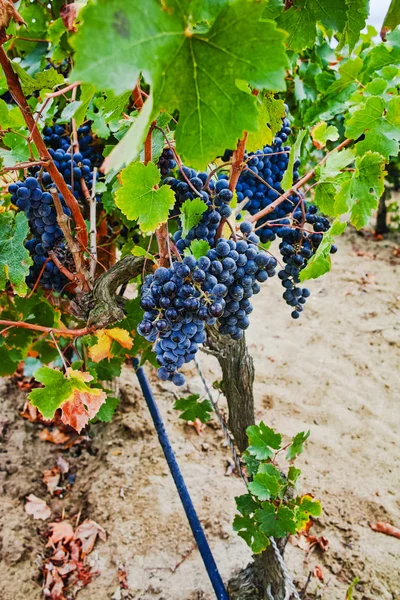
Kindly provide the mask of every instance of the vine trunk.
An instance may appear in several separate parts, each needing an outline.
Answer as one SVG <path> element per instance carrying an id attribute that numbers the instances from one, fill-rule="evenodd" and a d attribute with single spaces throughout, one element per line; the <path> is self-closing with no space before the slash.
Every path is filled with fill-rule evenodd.
<path id="1" fill-rule="evenodd" d="M 246 431 L 247 427 L 255 424 L 253 385 L 255 372 L 252 358 L 249 354 L 245 338 L 234 341 L 210 328 L 208 332 L 208 351 L 216 357 L 221 367 L 223 378 L 223 390 L 227 399 L 229 414 L 228 424 L 238 449 L 242 454 L 248 445 Z M 262 553 L 254 556 L 254 561 L 229 581 L 228 590 L 232 600 L 270 600 L 271 596 L 275 600 L 284 600 L 286 591 L 282 570 L 271 545 Z M 276 541 L 282 555 L 288 538 Z"/>

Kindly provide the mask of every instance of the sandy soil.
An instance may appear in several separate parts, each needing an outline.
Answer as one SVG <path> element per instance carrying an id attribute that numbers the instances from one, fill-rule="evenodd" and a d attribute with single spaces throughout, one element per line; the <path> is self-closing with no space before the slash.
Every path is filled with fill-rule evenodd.
<path id="1" fill-rule="evenodd" d="M 354 600 L 392 600 L 400 598 L 400 540 L 370 530 L 369 522 L 387 521 L 400 527 L 399 410 L 400 372 L 400 258 L 395 256 L 396 241 L 374 242 L 351 233 L 341 242 L 332 273 L 310 284 L 313 293 L 300 320 L 293 322 L 287 306 L 279 298 L 281 291 L 278 281 L 271 282 L 256 299 L 248 341 L 256 366 L 257 417 L 288 436 L 310 427 L 312 435 L 298 464 L 303 471 L 300 490 L 312 493 L 323 501 L 324 513 L 311 530 L 330 541 L 326 553 L 316 550 L 309 555 L 301 548 L 288 544 L 286 558 L 300 590 L 317 564 L 322 568 L 324 583 L 312 576 L 305 595 L 306 599 L 344 600 L 346 590 L 356 575 L 360 580 L 354 593 Z M 64 451 L 37 438 L 41 427 L 19 418 L 25 395 L 3 381 L 0 421 L 3 438 L 0 478 L 2 488 L 0 517 L 1 533 L 0 600 L 41 600 L 40 568 L 45 552 L 44 534 L 49 522 L 35 521 L 24 512 L 25 497 L 31 492 L 48 501 L 55 517 L 64 512 L 67 517 L 79 513 L 96 521 L 109 533 L 107 543 L 98 542 L 89 558 L 98 575 L 78 596 L 79 600 L 118 600 L 124 598 L 146 600 L 208 600 L 214 597 L 162 454 L 145 405 L 132 371 L 127 368 L 121 380 L 122 407 L 111 425 L 97 424 L 90 427 L 91 442 Z M 231 523 L 234 513 L 234 496 L 243 492 L 243 484 L 234 474 L 228 475 L 230 455 L 214 418 L 199 437 L 194 429 L 180 422 L 172 406 L 174 396 L 148 371 L 179 462 L 225 581 L 239 568 L 245 566 L 251 556 L 245 544 L 232 532 Z M 63 499 L 49 497 L 41 480 L 43 470 L 53 467 L 59 454 L 67 458 L 76 474 L 76 482 Z M 203 354 L 199 360 L 210 383 L 220 377 L 216 360 Z M 193 376 L 185 392 L 202 392 L 201 382 L 193 369 L 187 369 Z M 128 590 L 119 589 L 117 573 L 119 567 L 126 569 Z"/>

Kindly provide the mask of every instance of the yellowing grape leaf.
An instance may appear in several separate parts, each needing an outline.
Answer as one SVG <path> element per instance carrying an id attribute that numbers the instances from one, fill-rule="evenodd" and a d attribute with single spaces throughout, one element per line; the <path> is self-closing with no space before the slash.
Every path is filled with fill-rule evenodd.
<path id="1" fill-rule="evenodd" d="M 313 144 L 317 149 L 321 149 L 326 146 L 327 141 L 336 141 L 339 137 L 339 133 L 337 127 L 329 125 L 325 122 L 321 121 L 313 127 L 311 131 L 311 135 L 313 140 Z"/>
<path id="2" fill-rule="evenodd" d="M 32 405 L 37 407 L 45 419 L 52 419 L 57 409 L 61 408 L 61 420 L 75 429 L 79 433 L 97 413 L 107 397 L 106 393 L 100 388 L 92 388 L 87 384 L 94 379 L 89 373 L 77 371 L 71 368 L 67 369 L 65 376 L 62 372 L 46 367 L 42 367 L 35 372 L 35 379 L 45 387 L 32 390 L 28 397 Z"/>
<path id="3" fill-rule="evenodd" d="M 106 358 L 110 360 L 113 356 L 111 352 L 112 342 L 115 341 L 119 343 L 123 348 L 130 350 L 133 344 L 133 340 L 130 336 L 129 332 L 124 329 L 117 327 L 109 330 L 101 329 L 96 332 L 97 343 L 89 348 L 89 355 L 93 362 L 97 363 Z"/>
<path id="4" fill-rule="evenodd" d="M 282 120 L 285 116 L 284 100 L 275 99 L 273 94 L 266 94 L 263 96 L 257 96 L 258 116 L 258 124 L 257 131 L 248 133 L 246 144 L 247 151 L 255 152 L 257 149 L 261 148 L 267 144 L 271 145 L 275 135 L 282 127 Z"/>

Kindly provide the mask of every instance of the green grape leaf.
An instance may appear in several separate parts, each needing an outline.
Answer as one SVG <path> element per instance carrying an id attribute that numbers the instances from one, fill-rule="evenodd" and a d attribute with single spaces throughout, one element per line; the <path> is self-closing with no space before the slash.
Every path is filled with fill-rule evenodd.
<path id="1" fill-rule="evenodd" d="M 367 152 L 363 157 L 357 157 L 355 164 L 355 170 L 350 178 L 342 184 L 341 188 L 336 195 L 334 209 L 336 214 L 342 214 L 351 211 L 350 222 L 358 229 L 367 225 L 371 216 L 373 211 L 377 208 L 380 197 L 384 190 L 384 185 L 385 163 L 384 159 L 380 154 L 373 152 Z"/>
<path id="2" fill-rule="evenodd" d="M 213 409 L 211 402 L 207 399 L 199 402 L 200 396 L 197 394 L 193 394 L 185 398 L 177 399 L 174 405 L 174 409 L 184 411 L 180 414 L 180 418 L 187 421 L 195 421 L 193 420 L 198 419 L 205 424 L 211 417 L 211 413 Z"/>
<path id="3" fill-rule="evenodd" d="M 300 432 L 293 437 L 291 445 L 288 448 L 286 456 L 286 459 L 290 461 L 295 459 L 297 456 L 303 452 L 303 446 L 305 442 L 310 436 L 310 431 L 305 432 Z"/>
<path id="4" fill-rule="evenodd" d="M 293 183 L 293 168 L 295 160 L 299 157 L 300 153 L 301 145 L 306 134 L 306 130 L 301 130 L 298 134 L 297 138 L 290 151 L 288 165 L 281 182 L 281 186 L 284 191 L 288 190 L 292 187 Z"/>
<path id="5" fill-rule="evenodd" d="M 233 522 L 233 530 L 237 532 L 240 537 L 245 541 L 251 549 L 253 553 L 258 554 L 265 550 L 269 546 L 270 542 L 264 533 L 260 529 L 258 525 L 253 518 L 246 516 L 236 515 Z"/>
<path id="6" fill-rule="evenodd" d="M 50 24 L 47 31 L 48 39 L 55 45 L 59 44 L 60 40 L 62 36 L 67 30 L 62 19 L 58 18 Z"/>
<path id="7" fill-rule="evenodd" d="M 139 154 L 149 130 L 149 126 L 153 117 L 153 96 L 150 94 L 139 114 L 127 132 L 106 158 L 102 166 L 105 172 L 117 172 L 126 165 L 136 158 Z"/>
<path id="8" fill-rule="evenodd" d="M 317 149 L 321 149 L 325 147 L 328 141 L 334 141 L 338 140 L 339 136 L 338 130 L 335 126 L 329 125 L 325 122 L 320 122 L 311 129 L 311 135 L 313 140 L 313 144 Z"/>
<path id="9" fill-rule="evenodd" d="M 95 87 L 91 85 L 81 85 L 80 105 L 75 112 L 74 115 L 77 127 L 80 127 L 86 118 L 86 113 L 90 104 L 90 103 L 93 98 L 95 90 Z"/>
<path id="10" fill-rule="evenodd" d="M 260 530 L 269 537 L 280 538 L 284 537 L 288 534 L 292 534 L 296 533 L 296 529 L 295 512 L 289 508 L 284 506 L 281 506 L 276 509 L 274 505 L 267 502 L 263 504 L 263 508 L 256 511 L 255 516 L 256 521 L 260 524 Z"/>
<path id="11" fill-rule="evenodd" d="M 2 141 L 10 150 L 4 148 L 0 148 L 0 158 L 3 158 L 5 167 L 13 167 L 17 163 L 27 161 L 30 159 L 29 147 L 26 139 L 15 133 L 9 131 L 2 139 Z M 36 148 L 34 152 L 36 153 Z"/>
<path id="12" fill-rule="evenodd" d="M 262 422 L 258 425 L 249 426 L 246 430 L 249 442 L 248 452 L 260 460 L 270 459 L 274 454 L 271 449 L 279 450 L 282 440 L 282 438 L 280 434 L 275 433 L 275 431 L 267 426 Z"/>
<path id="13" fill-rule="evenodd" d="M 328 88 L 326 92 L 327 95 L 339 97 L 343 100 L 350 96 L 357 87 L 357 80 L 363 67 L 363 60 L 359 57 L 345 61 L 340 65 L 338 70 L 339 78 L 332 83 Z M 343 99 L 343 92 L 345 96 Z"/>
<path id="14" fill-rule="evenodd" d="M 41 340 L 37 340 L 33 345 L 31 349 L 39 353 L 40 361 L 44 364 L 48 364 L 56 359 L 58 352 L 54 345 L 51 341 Z"/>
<path id="15" fill-rule="evenodd" d="M 229 0 L 192 0 L 190 7 L 190 13 L 192 17 L 194 22 L 202 21 L 211 22 L 216 18 L 223 7 L 227 4 Z"/>
<path id="16" fill-rule="evenodd" d="M 90 374 L 68 368 L 65 375 L 60 371 L 54 370 L 48 367 L 42 367 L 35 372 L 35 380 L 42 383 L 45 387 L 33 389 L 28 396 L 32 405 L 36 406 L 45 419 L 52 419 L 57 409 L 61 408 L 61 420 L 75 429 L 79 432 L 88 424 L 89 420 L 95 417 L 107 396 L 105 392 L 98 388 L 92 388 L 87 384 L 94 379 Z"/>
<path id="17" fill-rule="evenodd" d="M 301 470 L 291 465 L 289 468 L 287 477 L 289 482 L 293 485 L 296 483 L 301 474 Z"/>
<path id="18" fill-rule="evenodd" d="M 347 148 L 338 152 L 334 152 L 330 153 L 325 163 L 316 170 L 319 176 L 319 181 L 325 182 L 336 178 L 340 173 L 344 169 L 350 165 L 355 160 L 355 156 L 353 151 Z"/>
<path id="19" fill-rule="evenodd" d="M 264 473 L 269 475 L 278 479 L 281 479 L 281 475 L 278 469 L 271 463 L 261 463 L 258 470 L 258 473 Z"/>
<path id="20" fill-rule="evenodd" d="M 249 491 L 261 501 L 269 500 L 270 499 L 275 499 L 279 494 L 282 488 L 281 480 L 274 476 L 267 473 L 259 473 L 254 476 L 252 481 L 248 485 Z"/>
<path id="21" fill-rule="evenodd" d="M 185 249 L 184 254 L 186 256 L 193 255 L 197 261 L 200 257 L 208 255 L 206 254 L 210 249 L 209 243 L 205 240 L 193 240 L 190 245 L 190 247 Z"/>
<path id="22" fill-rule="evenodd" d="M 145 249 L 140 246 L 135 245 L 132 249 L 130 253 L 135 256 L 143 256 L 149 260 L 150 260 L 155 263 L 155 257 Z"/>
<path id="23" fill-rule="evenodd" d="M 272 94 L 266 94 L 257 96 L 258 118 L 258 124 L 256 132 L 249 132 L 246 142 L 246 151 L 255 152 L 258 148 L 263 148 L 266 144 L 271 145 L 276 134 L 282 128 L 282 120 L 285 116 L 284 102 L 279 99 L 275 99 Z"/>
<path id="24" fill-rule="evenodd" d="M 400 23 L 400 4 L 399 0 L 392 0 L 385 17 L 382 28 L 381 35 L 384 34 L 384 35 L 390 30 L 394 30 Z"/>
<path id="25" fill-rule="evenodd" d="M 21 296 L 25 294 L 28 288 L 25 282 L 25 279 L 29 273 L 29 267 L 33 264 L 28 251 L 24 246 L 24 242 L 28 234 L 28 222 L 24 213 L 20 212 L 16 214 L 11 211 L 0 213 L 0 290 L 4 290 L 8 280 L 12 284 L 14 291 Z"/>
<path id="26" fill-rule="evenodd" d="M 318 207 L 321 212 L 331 217 L 336 216 L 334 208 L 336 188 L 333 184 L 328 182 L 326 183 L 320 181 L 318 185 L 315 188 L 314 197 L 313 201 Z"/>
<path id="27" fill-rule="evenodd" d="M 236 506 L 240 513 L 244 516 L 248 516 L 254 513 L 259 507 L 259 503 L 254 500 L 250 494 L 244 494 L 235 498 Z"/>
<path id="28" fill-rule="evenodd" d="M 24 358 L 22 352 L 15 349 L 10 350 L 4 343 L 4 337 L 0 342 L 0 376 L 13 375 L 18 367 L 18 363 Z"/>
<path id="29" fill-rule="evenodd" d="M 312 279 L 317 278 L 329 271 L 331 266 L 330 250 L 334 241 L 334 236 L 342 234 L 346 227 L 346 223 L 335 220 L 330 229 L 323 234 L 323 238 L 316 252 L 308 262 L 305 268 L 300 271 L 300 281 L 302 282 L 308 279 Z"/>
<path id="30" fill-rule="evenodd" d="M 119 377 L 121 373 L 122 363 L 125 362 L 125 356 L 120 357 L 114 357 L 109 359 L 101 360 L 100 362 L 96 363 L 90 360 L 88 362 L 88 369 L 90 373 L 96 380 L 101 381 L 110 381 L 114 378 Z"/>
<path id="31" fill-rule="evenodd" d="M 96 415 L 95 420 L 103 422 L 111 422 L 120 402 L 120 399 L 112 396 L 107 396 L 106 401 L 102 405 Z"/>
<path id="32" fill-rule="evenodd" d="M 356 139 L 365 133 L 365 138 L 356 144 L 356 153 L 361 156 L 372 149 L 388 159 L 391 156 L 397 156 L 399 151 L 400 131 L 400 96 L 393 97 L 388 103 L 381 97 L 374 96 L 368 98 L 364 106 L 360 108 L 352 115 L 350 119 L 346 119 L 346 136 L 351 139 Z"/>
<path id="33" fill-rule="evenodd" d="M 243 463 L 244 462 L 245 463 L 248 474 L 251 476 L 255 475 L 258 471 L 260 467 L 260 463 L 258 459 L 257 459 L 246 451 L 242 454 Z"/>
<path id="34" fill-rule="evenodd" d="M 70 121 L 71 120 L 82 105 L 82 101 L 73 101 L 65 105 L 60 117 L 59 122 L 66 123 Z"/>
<path id="35" fill-rule="evenodd" d="M 182 238 L 186 237 L 189 231 L 198 224 L 201 220 L 203 213 L 207 211 L 207 206 L 205 202 L 200 198 L 196 198 L 192 200 L 188 199 L 182 205 L 180 211 L 180 216 L 182 227 Z"/>
<path id="36" fill-rule="evenodd" d="M 145 165 L 142 163 L 137 162 L 131 164 L 122 171 L 121 176 L 122 186 L 117 190 L 115 198 L 116 205 L 129 220 L 138 220 L 141 230 L 145 233 L 153 232 L 163 223 L 167 221 L 169 212 L 173 207 L 175 200 L 174 192 L 166 185 L 159 187 L 160 174 L 156 166 L 152 163 Z"/>
<path id="37" fill-rule="evenodd" d="M 65 81 L 64 76 L 57 72 L 57 70 L 52 68 L 46 70 L 42 72 L 35 73 L 34 77 L 32 77 L 17 63 L 14 61 L 11 63 L 14 70 L 20 78 L 23 91 L 26 96 L 30 96 L 35 92 L 44 89 L 52 89 L 57 85 L 59 85 Z"/>
<path id="38" fill-rule="evenodd" d="M 2 129 L 14 128 L 24 126 L 24 121 L 21 122 L 22 113 L 20 111 L 18 107 L 11 108 L 4 100 L 0 99 L 0 121 Z"/>
<path id="39" fill-rule="evenodd" d="M 245 131 L 254 131 L 257 127 L 256 97 L 240 90 L 236 84 L 237 80 L 245 81 L 254 87 L 275 91 L 285 90 L 284 78 L 287 61 L 284 47 L 285 33 L 277 29 L 274 22 L 261 19 L 265 4 L 256 0 L 238 0 L 224 4 L 209 32 L 202 29 L 192 31 L 179 0 L 169 0 L 167 11 L 158 0 L 147 0 L 145 10 L 140 0 L 110 0 L 97 5 L 89 4 L 80 12 L 83 22 L 72 42 L 76 49 L 76 61 L 72 79 L 94 84 L 99 89 L 112 89 L 118 94 L 132 88 L 140 73 L 144 72 L 153 92 L 155 109 L 149 112 L 144 131 L 162 108 L 171 113 L 177 109 L 180 114 L 176 132 L 177 151 L 186 163 L 202 168 L 227 148 L 233 147 Z M 251 38 L 243 35 L 243 30 L 251 31 Z"/>
<path id="40" fill-rule="evenodd" d="M 306 48 L 314 47 L 316 35 L 316 26 L 317 22 L 321 22 L 327 29 L 332 29 L 336 31 L 343 31 L 345 26 L 346 12 L 346 5 L 345 0 L 321 0 L 317 3 L 312 0 L 294 0 L 289 9 L 285 11 L 278 17 L 277 22 L 280 27 L 289 33 L 287 42 L 290 49 L 299 52 Z"/>
<path id="41" fill-rule="evenodd" d="M 346 4 L 347 8 L 346 13 L 346 21 L 341 40 L 340 47 L 346 44 L 349 46 L 349 53 L 351 53 L 359 39 L 360 33 L 365 27 L 369 12 L 368 0 L 346 0 Z"/>

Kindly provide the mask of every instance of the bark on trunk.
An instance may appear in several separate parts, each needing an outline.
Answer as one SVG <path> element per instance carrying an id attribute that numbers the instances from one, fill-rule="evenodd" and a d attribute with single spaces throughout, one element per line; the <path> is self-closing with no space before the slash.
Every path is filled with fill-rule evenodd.
<path id="1" fill-rule="evenodd" d="M 377 214 L 376 222 L 376 226 L 375 230 L 376 234 L 384 234 L 389 232 L 389 228 L 387 225 L 387 209 L 386 205 L 387 191 L 386 188 L 380 199 Z"/>
<path id="2" fill-rule="evenodd" d="M 223 379 L 223 390 L 228 402 L 229 414 L 229 426 L 239 451 L 243 452 L 247 447 L 248 443 L 246 432 L 247 427 L 255 423 L 253 390 L 254 376 L 254 368 L 253 361 L 248 352 L 244 336 L 241 340 L 233 341 L 227 336 L 222 336 L 213 328 L 209 328 L 207 344 L 210 352 L 216 356 L 222 369 Z"/>
<path id="3" fill-rule="evenodd" d="M 228 424 L 240 453 L 244 451 L 248 445 L 246 430 L 248 426 L 255 424 L 253 387 L 254 379 L 254 369 L 253 360 L 248 352 L 245 337 L 236 342 L 226 336 L 222 336 L 213 328 L 208 328 L 208 335 L 207 344 L 209 352 L 215 355 L 221 367 L 223 376 L 223 390 L 227 400 L 229 412 Z M 270 600 L 271 596 L 275 600 L 285 600 L 285 586 L 280 567 L 272 547 L 270 545 L 262 554 L 254 556 L 254 561 L 229 581 L 228 588 L 231 600 Z M 276 540 L 282 555 L 288 539 Z"/>

